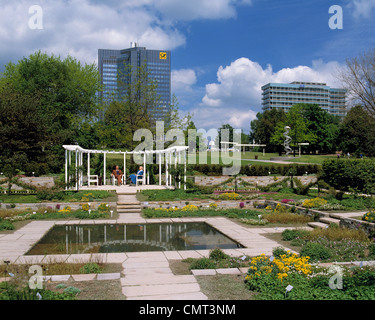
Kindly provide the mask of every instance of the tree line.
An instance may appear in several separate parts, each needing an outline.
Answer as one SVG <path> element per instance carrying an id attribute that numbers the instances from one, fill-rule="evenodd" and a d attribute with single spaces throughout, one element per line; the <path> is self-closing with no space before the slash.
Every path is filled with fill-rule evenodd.
<path id="1" fill-rule="evenodd" d="M 83 64 L 71 56 L 64 59 L 38 51 L 14 63 L 8 63 L 0 77 L 0 172 L 8 172 L 8 176 L 20 171 L 30 175 L 35 174 L 60 173 L 64 163 L 64 151 L 61 145 L 72 145 L 77 144 L 84 148 L 93 149 L 112 149 L 133 150 L 134 146 L 133 135 L 138 128 L 154 129 L 152 114 L 157 111 L 156 84 L 148 76 L 146 67 L 139 67 L 137 81 L 119 81 L 118 91 L 114 94 L 119 98 L 106 103 L 98 93 L 103 90 L 97 64 Z M 177 98 L 174 97 L 164 120 L 166 124 L 165 132 L 172 127 L 195 128 L 190 115 L 180 116 Z"/>
<path id="2" fill-rule="evenodd" d="M 284 139 L 285 126 L 290 126 L 291 130 L 289 134 L 292 140 L 290 145 L 295 146 L 299 143 L 310 143 L 302 149 L 307 152 L 333 153 L 340 150 L 345 154 L 375 156 L 375 48 L 355 57 L 346 60 L 346 66 L 339 71 L 337 77 L 348 91 L 348 101 L 351 106 L 343 120 L 330 114 L 317 105 L 311 104 L 296 104 L 286 113 L 280 109 L 273 109 L 258 113 L 256 119 L 250 122 L 250 139 L 267 145 L 267 152 L 283 152 L 282 143 Z"/>

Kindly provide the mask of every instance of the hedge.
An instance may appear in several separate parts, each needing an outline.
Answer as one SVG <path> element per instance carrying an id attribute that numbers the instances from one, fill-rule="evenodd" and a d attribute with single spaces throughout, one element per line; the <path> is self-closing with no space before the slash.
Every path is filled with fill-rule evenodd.
<path id="1" fill-rule="evenodd" d="M 327 160 L 322 163 L 322 173 L 321 178 L 327 183 L 336 189 L 344 191 L 356 191 L 371 194 L 375 194 L 375 161 L 368 159 L 355 159 L 351 160 L 345 159 L 340 159 L 336 160 Z"/>

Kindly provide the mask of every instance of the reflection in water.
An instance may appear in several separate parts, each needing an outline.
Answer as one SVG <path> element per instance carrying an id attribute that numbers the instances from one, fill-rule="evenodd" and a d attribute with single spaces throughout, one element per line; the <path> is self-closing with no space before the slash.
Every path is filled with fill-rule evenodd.
<path id="1" fill-rule="evenodd" d="M 159 224 L 130 224 L 76 225 L 56 226 L 49 231 L 26 255 L 51 254 L 94 253 L 126 252 L 155 251 L 193 250 L 217 248 L 226 249 L 242 247 L 240 245 L 205 223 L 163 223 Z"/>

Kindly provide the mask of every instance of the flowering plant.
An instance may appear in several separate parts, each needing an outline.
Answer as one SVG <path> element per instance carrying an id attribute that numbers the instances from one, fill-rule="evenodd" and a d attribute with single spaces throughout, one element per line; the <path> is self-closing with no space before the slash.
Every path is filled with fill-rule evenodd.
<path id="1" fill-rule="evenodd" d="M 245 280 L 250 280 L 255 279 L 264 275 L 272 274 L 278 279 L 282 282 L 284 278 L 288 277 L 289 273 L 295 272 L 306 276 L 312 273 L 312 266 L 308 263 L 309 259 L 307 256 L 301 257 L 294 253 L 293 254 L 288 251 L 287 254 L 280 255 L 280 257 L 274 257 L 271 259 L 265 256 L 265 254 L 252 258 L 248 272 Z"/>
<path id="2" fill-rule="evenodd" d="M 230 193 L 227 192 L 222 194 L 218 197 L 221 199 L 228 200 L 236 200 L 239 196 L 238 194 L 234 192 L 230 192 Z"/>
<path id="3" fill-rule="evenodd" d="M 64 209 L 59 210 L 58 212 L 63 213 L 68 213 L 66 214 L 71 213 L 71 207 L 69 206 L 65 206 Z"/>
<path id="4" fill-rule="evenodd" d="M 318 208 L 326 204 L 327 204 L 327 200 L 317 197 L 318 198 L 311 199 L 307 199 L 303 201 L 302 206 L 306 208 Z"/>
<path id="5" fill-rule="evenodd" d="M 185 211 L 194 211 L 198 210 L 198 207 L 194 205 L 187 205 L 185 206 L 180 210 Z"/>
<path id="6" fill-rule="evenodd" d="M 362 218 L 362 220 L 369 222 L 370 222 L 374 223 L 375 221 L 375 210 L 373 209 L 363 215 Z"/>
<path id="7" fill-rule="evenodd" d="M 108 204 L 104 203 L 102 203 L 98 206 L 98 210 L 103 212 L 108 211 L 109 211 L 110 208 Z"/>

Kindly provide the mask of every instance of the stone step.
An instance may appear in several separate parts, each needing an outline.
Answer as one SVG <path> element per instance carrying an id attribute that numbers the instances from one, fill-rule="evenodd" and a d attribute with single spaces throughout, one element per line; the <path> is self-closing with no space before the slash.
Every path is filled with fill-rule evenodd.
<path id="1" fill-rule="evenodd" d="M 117 192 L 117 195 L 120 196 L 124 195 L 127 196 L 136 196 L 136 192 L 135 191 L 133 192 Z"/>
<path id="2" fill-rule="evenodd" d="M 117 212 L 120 213 L 140 213 L 143 211 L 140 209 L 117 209 Z"/>
<path id="3" fill-rule="evenodd" d="M 118 201 L 117 204 L 118 206 L 121 205 L 119 206 L 124 205 L 140 205 L 140 202 L 138 201 Z"/>
<path id="4" fill-rule="evenodd" d="M 338 219 L 333 218 L 329 217 L 323 217 L 325 218 L 321 218 L 319 219 L 321 223 L 322 222 L 328 224 L 328 225 L 332 223 L 335 224 L 339 224 L 340 222 L 340 220 Z"/>
<path id="5" fill-rule="evenodd" d="M 140 205 L 117 205 L 117 210 L 122 209 L 141 209 Z"/>
<path id="6" fill-rule="evenodd" d="M 309 222 L 308 225 L 314 228 L 326 228 L 329 226 L 325 223 L 319 222 Z"/>

